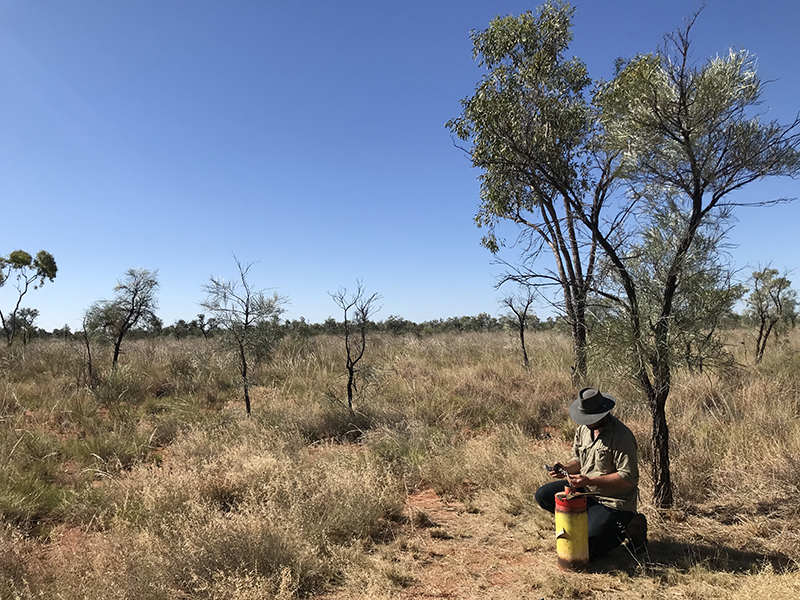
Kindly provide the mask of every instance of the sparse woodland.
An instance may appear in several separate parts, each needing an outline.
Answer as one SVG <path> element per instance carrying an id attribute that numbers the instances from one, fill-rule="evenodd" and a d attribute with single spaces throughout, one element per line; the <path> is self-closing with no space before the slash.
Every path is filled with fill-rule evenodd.
<path id="1" fill-rule="evenodd" d="M 0 258 L 0 285 L 13 300 L 0 317 L 5 344 L 0 345 L 0 600 L 366 599 L 717 598 L 796 598 L 800 590 L 800 335 L 791 272 L 761 265 L 745 287 L 722 249 L 742 188 L 760 179 L 800 176 L 800 117 L 785 125 L 761 119 L 761 91 L 755 59 L 741 49 L 697 63 L 690 46 L 696 13 L 655 52 L 616 62 L 612 81 L 591 80 L 585 64 L 568 53 L 574 9 L 564 1 L 551 0 L 532 13 L 496 18 L 472 36 L 474 57 L 487 71 L 447 128 L 481 175 L 477 226 L 487 228 L 483 243 L 508 270 L 499 281 L 522 286 L 502 301 L 514 315 L 462 317 L 416 324 L 394 315 L 375 323 L 379 293 L 342 288 L 331 296 L 343 322 L 280 321 L 287 298 L 251 286 L 248 264 L 235 259 L 239 275 L 231 281 L 211 278 L 198 318 L 165 326 L 157 315 L 158 271 L 130 268 L 114 289 L 114 299 L 97 301 L 83 314 L 82 331 L 38 329 L 28 293 L 56 277 L 55 257 L 16 250 Z M 544 465 L 568 458 L 574 430 L 567 408 L 581 386 L 597 387 L 619 398 L 616 411 L 639 439 L 640 509 L 648 518 L 650 546 L 636 555 L 623 546 L 582 575 L 557 570 L 552 516 L 536 507 L 534 491 L 549 479 Z M 535 297 L 551 304 L 557 315 L 541 324 L 531 310 Z M 517 247 L 496 235 L 502 223 L 518 226 Z M 766 206 L 789 201 L 769 198 L 748 203 Z M 555 266 L 537 261 L 551 251 Z"/>
<path id="2" fill-rule="evenodd" d="M 111 370 L 111 351 L 97 355 L 99 379 L 88 382 L 81 343 L 50 338 L 4 348 L 0 357 L 0 598 L 19 599 L 348 598 L 709 598 L 794 597 L 800 587 L 800 336 L 795 329 L 775 340 L 759 364 L 754 364 L 755 332 L 730 329 L 725 342 L 736 363 L 718 372 L 677 372 L 668 406 L 677 504 L 667 511 L 653 507 L 647 457 L 650 414 L 645 400 L 626 374 L 590 360 L 590 378 L 619 398 L 618 412 L 638 436 L 643 470 L 641 511 L 649 517 L 651 542 L 647 553 L 634 557 L 621 547 L 585 575 L 562 573 L 556 567 L 552 518 L 534 505 L 533 493 L 548 477 L 542 465 L 566 456 L 574 429 L 566 410 L 576 391 L 570 379 L 571 338 L 554 330 L 527 333 L 528 369 L 523 367 L 519 341 L 513 331 L 424 335 L 373 334 L 369 339 L 352 413 L 346 406 L 345 348 L 340 336 L 285 336 L 251 377 L 252 415 L 246 417 L 234 353 L 198 336 L 179 340 L 165 337 L 127 341 L 116 370 Z"/>

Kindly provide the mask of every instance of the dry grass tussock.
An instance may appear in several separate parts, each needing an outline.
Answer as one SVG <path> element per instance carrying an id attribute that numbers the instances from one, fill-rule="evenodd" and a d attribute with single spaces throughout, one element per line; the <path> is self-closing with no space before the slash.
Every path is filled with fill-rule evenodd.
<path id="1" fill-rule="evenodd" d="M 634 557 L 621 548 L 586 575 L 564 574 L 555 569 L 552 518 L 534 505 L 533 493 L 548 478 L 542 465 L 568 457 L 573 428 L 566 409 L 575 392 L 569 379 L 569 340 L 552 332 L 530 335 L 531 368 L 523 369 L 516 339 L 507 333 L 374 338 L 367 352 L 354 413 L 343 407 L 344 363 L 340 338 L 285 339 L 271 361 L 255 370 L 252 419 L 245 418 L 231 357 L 203 339 L 131 342 L 116 374 L 100 364 L 98 381 L 89 387 L 80 348 L 59 341 L 1 352 L 0 365 L 0 598 L 234 599 L 323 597 L 330 598 L 705 598 L 794 597 L 800 587 L 800 403 L 800 335 L 785 336 L 757 368 L 747 362 L 746 347 L 732 342 L 740 366 L 724 373 L 676 373 L 668 407 L 672 439 L 673 476 L 679 501 L 674 509 L 660 512 L 649 503 L 649 417 L 646 405 L 631 384 L 615 372 L 598 372 L 591 375 L 620 399 L 618 412 L 638 436 L 643 468 L 641 509 L 649 518 L 651 543 L 647 553 Z"/>

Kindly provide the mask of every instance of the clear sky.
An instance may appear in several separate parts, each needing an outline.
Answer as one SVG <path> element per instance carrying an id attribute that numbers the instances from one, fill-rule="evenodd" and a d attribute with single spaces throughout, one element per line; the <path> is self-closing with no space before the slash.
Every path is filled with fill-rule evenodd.
<path id="1" fill-rule="evenodd" d="M 131 267 L 158 270 L 161 285 L 159 314 L 166 324 L 200 313 L 201 287 L 211 275 L 230 278 L 237 274 L 232 254 L 253 265 L 252 282 L 258 288 L 274 288 L 290 300 L 286 317 L 320 321 L 340 313 L 328 294 L 362 279 L 366 290 L 384 296 L 378 320 L 394 314 L 416 321 L 487 312 L 497 315 L 502 292 L 492 288 L 500 269 L 479 243 L 482 233 L 472 222 L 478 203 L 477 173 L 454 144 L 444 122 L 460 114 L 459 100 L 471 94 L 482 73 L 471 54 L 470 30 L 485 28 L 494 15 L 518 14 L 535 8 L 537 3 L 508 0 L 374 0 L 104 1 L 0 0 L 0 256 L 16 249 L 51 251 L 60 267 L 56 280 L 29 294 L 26 304 L 40 310 L 40 327 L 79 326 L 82 312 L 94 301 L 112 296 L 114 283 Z M 771 82 L 764 97 L 766 118 L 790 122 L 800 108 L 800 3 L 796 0 L 709 0 L 694 30 L 694 55 L 699 61 L 736 46 L 757 55 L 760 77 Z M 584 59 L 593 78 L 610 77 L 614 59 L 651 51 L 702 4 L 695 0 L 578 0 L 571 53 Z M 736 264 L 742 268 L 770 262 L 779 269 L 798 267 L 800 203 L 770 209 L 742 209 L 731 236 Z M 800 182 L 788 180 L 751 186 L 742 198 L 751 200 L 800 195 Z M 8 284 L 0 293 L 3 309 L 12 301 Z"/>

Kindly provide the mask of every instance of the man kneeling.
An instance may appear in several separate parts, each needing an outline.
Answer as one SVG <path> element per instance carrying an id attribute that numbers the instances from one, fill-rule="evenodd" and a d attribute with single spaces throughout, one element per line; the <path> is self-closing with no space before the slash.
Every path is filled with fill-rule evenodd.
<path id="1" fill-rule="evenodd" d="M 551 468 L 550 475 L 560 480 L 566 476 L 571 487 L 593 494 L 587 498 L 589 559 L 596 560 L 620 545 L 626 536 L 625 530 L 636 516 L 636 524 L 641 528 L 644 517 L 637 514 L 638 482 L 637 444 L 634 435 L 622 422 L 610 414 L 616 402 L 613 396 L 592 388 L 584 388 L 569 408 L 570 416 L 579 426 L 576 430 L 570 462 L 563 465 L 557 463 Z M 539 488 L 535 496 L 538 504 L 552 514 L 555 510 L 555 494 L 564 490 L 565 484 L 561 481 L 554 481 Z M 646 543 L 646 539 L 631 539 L 635 545 Z"/>

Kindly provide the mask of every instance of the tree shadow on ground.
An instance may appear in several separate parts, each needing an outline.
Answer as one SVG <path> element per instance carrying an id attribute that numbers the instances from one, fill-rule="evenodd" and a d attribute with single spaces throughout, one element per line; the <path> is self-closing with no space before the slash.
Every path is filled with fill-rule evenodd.
<path id="1" fill-rule="evenodd" d="M 784 519 L 790 522 L 796 522 L 800 511 L 792 495 L 782 494 L 766 500 L 757 500 L 749 502 L 746 506 L 723 504 L 713 504 L 690 508 L 687 512 L 702 518 L 710 518 L 724 525 L 734 525 L 741 522 L 742 518 L 754 517 L 758 515 L 776 519 Z"/>
<path id="2" fill-rule="evenodd" d="M 761 571 L 765 567 L 770 567 L 778 573 L 798 569 L 797 561 L 782 553 L 766 553 L 739 550 L 722 545 L 692 544 L 667 541 L 654 541 L 635 555 L 624 545 L 615 550 L 606 557 L 589 565 L 589 572 L 621 571 L 631 576 L 646 574 L 651 577 L 667 570 L 685 572 L 701 564 L 707 570 L 733 573 L 749 573 Z"/>

